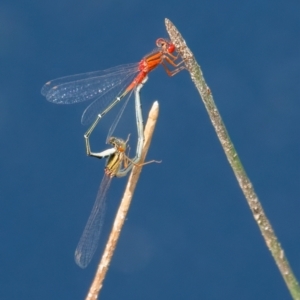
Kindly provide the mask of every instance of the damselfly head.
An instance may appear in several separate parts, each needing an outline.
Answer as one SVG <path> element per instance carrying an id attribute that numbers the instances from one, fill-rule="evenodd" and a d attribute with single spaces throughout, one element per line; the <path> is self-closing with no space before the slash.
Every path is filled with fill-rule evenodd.
<path id="1" fill-rule="evenodd" d="M 126 145 L 127 141 L 125 141 L 122 139 L 114 137 L 109 137 L 108 142 L 110 144 L 119 152 L 125 152 L 126 150 Z"/>
<path id="2" fill-rule="evenodd" d="M 167 50 L 169 54 L 170 53 L 173 53 L 176 49 L 174 44 L 173 43 L 169 43 L 168 46 Z"/>
<path id="3" fill-rule="evenodd" d="M 176 50 L 175 45 L 168 40 L 163 38 L 160 38 L 156 40 L 156 43 L 157 47 L 162 48 L 163 51 L 168 53 L 172 53 Z"/>

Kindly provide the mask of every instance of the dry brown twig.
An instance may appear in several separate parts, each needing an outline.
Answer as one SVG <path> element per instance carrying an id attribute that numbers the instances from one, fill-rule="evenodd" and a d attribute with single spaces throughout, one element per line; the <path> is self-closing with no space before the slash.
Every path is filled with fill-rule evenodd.
<path id="1" fill-rule="evenodd" d="M 117 213 L 115 219 L 112 229 L 103 254 L 94 278 L 89 291 L 86 297 L 86 300 L 94 300 L 98 299 L 99 292 L 103 285 L 103 282 L 106 274 L 116 246 L 121 230 L 126 218 L 135 188 L 141 172 L 143 166 L 134 166 L 132 171 L 129 177 L 127 185 Z M 148 119 L 145 127 L 144 134 L 145 139 L 142 152 L 141 159 L 138 165 L 141 165 L 144 161 L 150 145 L 152 137 L 155 127 L 159 112 L 159 105 L 157 101 L 153 104 L 149 114 Z"/>

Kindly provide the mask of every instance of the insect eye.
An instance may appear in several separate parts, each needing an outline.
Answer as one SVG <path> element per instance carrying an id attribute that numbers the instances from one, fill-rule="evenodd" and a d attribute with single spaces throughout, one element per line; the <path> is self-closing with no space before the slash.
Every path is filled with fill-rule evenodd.
<path id="1" fill-rule="evenodd" d="M 173 53 L 175 50 L 175 45 L 171 43 L 168 45 L 168 47 L 167 51 L 170 53 Z"/>

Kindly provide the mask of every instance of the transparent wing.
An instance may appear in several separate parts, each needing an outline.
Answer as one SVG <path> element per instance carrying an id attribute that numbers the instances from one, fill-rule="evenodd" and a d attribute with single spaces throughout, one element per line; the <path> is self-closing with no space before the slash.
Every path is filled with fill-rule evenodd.
<path id="1" fill-rule="evenodd" d="M 74 75 L 60 78 L 47 82 L 42 88 L 41 93 L 45 96 L 48 101 L 58 104 L 71 104 L 94 99 L 100 95 L 104 95 L 109 91 L 122 83 L 131 74 L 136 74 L 138 71 L 138 64 L 136 63 L 119 66 L 105 70 Z"/>
<path id="2" fill-rule="evenodd" d="M 107 145 L 108 143 L 109 138 L 113 135 L 113 133 L 116 128 L 118 123 L 121 118 L 124 111 L 128 103 L 128 102 L 132 95 L 133 91 L 132 89 L 129 94 L 128 94 L 124 100 L 124 103 L 114 120 L 108 132 L 107 138 L 106 141 Z"/>
<path id="3" fill-rule="evenodd" d="M 97 99 L 96 99 L 87 107 L 83 113 L 81 120 L 82 125 L 87 125 L 89 124 L 96 119 L 97 115 L 103 111 L 105 109 L 114 101 L 115 101 L 116 97 L 120 96 L 128 86 L 133 80 L 136 75 L 136 73 L 132 73 L 123 74 L 122 82 L 120 82 L 116 85 L 112 87 L 103 94 L 99 95 Z"/>
<path id="4" fill-rule="evenodd" d="M 109 187 L 111 182 L 111 178 L 104 174 L 99 190 L 91 213 L 82 235 L 75 251 L 75 261 L 81 268 L 85 268 L 90 262 L 97 248 L 104 219 L 105 207 L 105 199 L 106 193 Z"/>

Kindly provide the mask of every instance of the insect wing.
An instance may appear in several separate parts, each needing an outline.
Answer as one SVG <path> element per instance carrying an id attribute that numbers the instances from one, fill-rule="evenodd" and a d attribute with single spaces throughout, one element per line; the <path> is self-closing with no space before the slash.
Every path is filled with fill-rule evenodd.
<path id="1" fill-rule="evenodd" d="M 44 95 L 48 101 L 58 104 L 71 104 L 93 99 L 101 95 L 103 95 L 113 88 L 121 84 L 128 76 L 130 74 L 138 72 L 138 64 L 134 63 L 119 66 L 105 70 L 74 75 L 60 78 L 47 82 L 43 87 L 41 91 L 42 95 Z"/>
<path id="2" fill-rule="evenodd" d="M 105 174 L 100 185 L 94 205 L 82 235 L 75 251 L 75 261 L 81 268 L 85 268 L 90 262 L 98 246 L 99 240 L 104 219 L 105 209 L 105 203 L 106 193 L 109 187 L 111 182 L 111 178 Z"/>
<path id="3" fill-rule="evenodd" d="M 100 94 L 97 99 L 96 99 L 87 107 L 83 113 L 81 120 L 82 125 L 87 125 L 94 121 L 99 113 L 100 113 L 109 106 L 112 102 L 116 100 L 116 97 L 120 96 L 128 86 L 133 80 L 136 75 L 136 73 L 131 73 L 123 74 L 122 82 L 119 82 L 118 85 L 115 85 L 109 88 L 110 89 L 105 92 L 105 94 Z"/>

